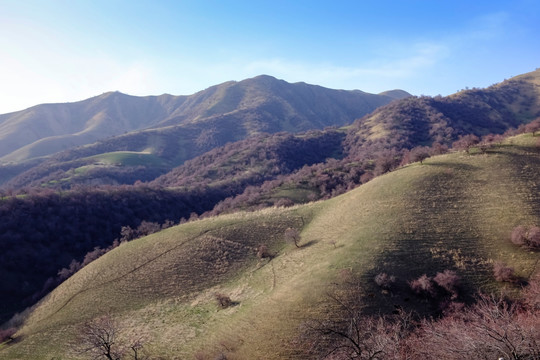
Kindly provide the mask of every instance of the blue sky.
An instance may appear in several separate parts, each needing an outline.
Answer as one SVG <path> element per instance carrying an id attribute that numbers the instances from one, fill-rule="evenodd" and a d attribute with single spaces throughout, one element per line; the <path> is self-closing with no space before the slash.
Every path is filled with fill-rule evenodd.
<path id="1" fill-rule="evenodd" d="M 0 0 L 0 113 L 18 110 L 40 103 L 76 101 L 115 90 L 134 95 L 158 95 L 164 93 L 187 95 L 228 80 L 240 80 L 262 74 L 267 74 L 291 82 L 302 81 L 331 88 L 356 89 L 375 93 L 399 87 L 416 95 L 446 95 L 467 87 L 483 87 L 540 67 L 540 4 L 537 0 L 445 1 L 386 0 L 326 1 L 255 1 L 200 1 L 41 0 Z"/>

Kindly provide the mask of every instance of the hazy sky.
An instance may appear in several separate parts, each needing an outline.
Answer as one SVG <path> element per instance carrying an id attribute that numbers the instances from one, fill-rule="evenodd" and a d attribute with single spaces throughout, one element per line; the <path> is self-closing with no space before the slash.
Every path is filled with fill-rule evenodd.
<path id="1" fill-rule="evenodd" d="M 446 95 L 466 87 L 483 87 L 540 67 L 540 2 L 536 0 L 483 0 L 419 1 L 410 0 L 298 1 L 294 0 L 248 1 L 172 1 L 68 0 L 62 1 L 0 0 L 0 113 L 18 110 L 41 103 L 75 101 L 115 90 L 134 95 L 158 95 L 164 93 L 187 95 L 228 80 L 240 80 L 262 74 L 267 74 L 291 82 L 302 81 L 331 88 L 356 89 L 375 93 L 399 87 L 417 95 Z"/>

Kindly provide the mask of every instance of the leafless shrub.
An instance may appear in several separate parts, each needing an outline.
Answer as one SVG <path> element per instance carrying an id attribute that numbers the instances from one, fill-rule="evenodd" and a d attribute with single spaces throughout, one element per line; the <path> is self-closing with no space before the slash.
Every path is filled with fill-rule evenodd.
<path id="1" fill-rule="evenodd" d="M 520 246 L 525 246 L 531 249 L 536 249 L 540 248 L 540 227 L 536 226 L 531 226 L 527 229 L 526 227 L 520 225 L 514 228 L 511 233 L 511 240 L 513 244 Z"/>
<path id="2" fill-rule="evenodd" d="M 13 335 L 16 333 L 17 329 L 13 327 L 2 330 L 0 328 L 0 344 L 6 341 L 12 340 Z"/>
<path id="3" fill-rule="evenodd" d="M 226 295 L 222 293 L 216 293 L 214 296 L 219 306 L 224 309 L 229 307 L 233 305 L 234 303 L 229 296 Z"/>
<path id="4" fill-rule="evenodd" d="M 293 243 L 297 248 L 301 247 L 299 245 L 300 238 L 301 240 L 300 234 L 298 230 L 293 228 L 287 228 L 284 234 L 285 240 L 285 241 L 289 243 Z"/>
<path id="5" fill-rule="evenodd" d="M 171 227 L 175 225 L 174 221 L 170 220 L 171 219 L 166 219 L 162 225 L 161 224 L 161 229 L 166 229 Z"/>
<path id="6" fill-rule="evenodd" d="M 269 250 L 267 246 L 268 245 L 262 244 L 257 248 L 257 251 L 256 256 L 260 259 L 268 258 L 272 258 L 272 255 Z"/>
<path id="7" fill-rule="evenodd" d="M 408 282 L 411 289 L 418 295 L 428 297 L 432 297 L 435 295 L 435 291 L 432 279 L 425 274 L 424 274 L 417 279 Z"/>
<path id="8" fill-rule="evenodd" d="M 532 226 L 529 230 L 527 235 L 528 239 L 528 247 L 536 249 L 540 249 L 540 227 L 536 226 Z"/>
<path id="9" fill-rule="evenodd" d="M 274 205 L 277 207 L 289 207 L 294 205 L 294 203 L 291 199 L 287 198 L 280 198 L 280 199 L 276 201 Z"/>
<path id="10" fill-rule="evenodd" d="M 376 275 L 374 279 L 375 283 L 380 287 L 384 289 L 390 289 L 395 282 L 396 281 L 396 277 L 392 275 L 388 275 L 388 274 L 383 272 Z"/>
<path id="11" fill-rule="evenodd" d="M 500 282 L 514 282 L 516 281 L 516 277 L 514 273 L 514 269 L 513 268 L 508 266 L 504 263 L 500 261 L 498 261 L 493 264 L 493 274 L 496 280 Z"/>
<path id="12" fill-rule="evenodd" d="M 527 232 L 525 227 L 523 226 L 517 226 L 512 230 L 511 235 L 511 240 L 515 245 L 519 245 L 520 246 L 525 245 L 526 241 L 526 236 Z"/>
<path id="13" fill-rule="evenodd" d="M 360 183 L 364 184 L 372 180 L 375 176 L 373 172 L 371 171 L 366 171 L 365 173 L 360 176 Z"/>
<path id="14" fill-rule="evenodd" d="M 444 289 L 451 294 L 452 294 L 452 298 L 457 298 L 458 292 L 458 287 L 460 282 L 460 278 L 455 271 L 449 270 L 448 269 L 437 273 L 433 280 L 437 285 Z"/>

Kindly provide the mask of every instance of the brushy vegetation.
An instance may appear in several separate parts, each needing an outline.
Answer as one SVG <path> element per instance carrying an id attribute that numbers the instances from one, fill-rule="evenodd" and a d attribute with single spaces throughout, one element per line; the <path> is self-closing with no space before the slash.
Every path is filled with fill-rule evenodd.
<path id="1" fill-rule="evenodd" d="M 509 240 L 512 229 L 521 224 L 538 224 L 539 150 L 532 135 L 527 134 L 490 148 L 486 152 L 456 153 L 433 157 L 379 177 L 344 195 L 328 200 L 298 207 L 276 208 L 250 213 L 241 213 L 189 222 L 121 245 L 80 270 L 44 299 L 15 335 L 16 340 L 0 350 L 0 358 L 23 358 L 31 352 L 36 359 L 66 356 L 66 341 L 73 337 L 73 326 L 110 313 L 125 327 L 148 335 L 144 349 L 154 357 L 175 358 L 214 358 L 222 355 L 228 358 L 305 358 L 311 350 L 322 357 L 336 341 L 317 341 L 321 348 L 312 348 L 314 337 L 302 338 L 302 329 L 308 325 L 326 323 L 328 315 L 336 326 L 350 323 L 347 313 L 332 297 L 358 307 L 361 315 L 374 318 L 365 329 L 386 334 L 402 324 L 391 319 L 393 311 L 418 314 L 414 321 L 427 316 L 442 317 L 461 304 L 474 304 L 474 295 L 480 287 L 485 293 L 507 288 L 511 298 L 516 299 L 522 283 L 498 283 L 493 276 L 493 263 L 500 261 L 514 267 L 516 276 L 533 284 L 530 277 L 536 271 L 537 254 L 513 245 Z M 408 284 L 424 274 L 433 291 L 417 296 Z M 301 236 L 300 248 L 286 246 L 284 235 L 288 228 L 296 229 Z M 225 294 L 239 304 L 219 310 L 215 304 L 215 293 Z M 510 319 L 521 317 L 518 305 L 507 312 Z M 419 332 L 420 343 L 435 344 L 434 340 Z M 272 258 L 257 256 L 263 244 Z M 472 305 L 463 305 L 472 315 L 478 310 Z M 385 323 L 375 316 L 381 313 L 390 321 Z M 378 282 L 373 280 L 381 273 L 389 274 Z M 525 297 L 523 304 L 534 302 L 534 297 Z"/>
<path id="2" fill-rule="evenodd" d="M 5 320 L 16 311 L 21 311 L 51 290 L 61 280 L 67 276 L 63 268 L 70 269 L 69 274 L 79 269 L 78 263 L 85 263 L 84 256 L 95 257 L 101 250 L 112 247 L 115 239 L 121 240 L 121 227 L 130 227 L 136 229 L 146 222 L 164 224 L 168 220 L 177 223 L 183 218 L 189 218 L 191 213 L 199 214 L 210 209 L 219 198 L 212 198 L 211 191 L 205 191 L 203 196 L 196 191 L 176 191 L 153 189 L 147 187 L 125 188 L 103 187 L 99 189 L 82 189 L 57 194 L 51 191 L 32 191 L 22 196 L 6 196 L 0 199 L 0 235 L 3 249 L 0 253 L 0 296 L 3 300 L 0 304 L 0 319 Z"/>
<path id="3" fill-rule="evenodd" d="M 338 298 L 334 298 L 346 315 L 342 323 L 329 319 L 323 322 L 312 322 L 306 326 L 305 339 L 311 343 L 311 356 L 321 356 L 326 359 L 392 359 L 396 360 L 415 359 L 459 359 L 470 358 L 488 360 L 498 358 L 518 360 L 525 359 L 537 359 L 540 355 L 540 309 L 538 305 L 538 293 L 539 279 L 534 279 L 519 299 L 511 299 L 501 296 L 478 294 L 474 303 L 468 306 L 457 302 L 450 304 L 441 317 L 419 319 L 414 313 L 397 310 L 391 315 L 377 316 L 364 314 L 356 307 L 352 306 Z"/>
<path id="4" fill-rule="evenodd" d="M 347 129 L 330 129 L 293 136 L 288 134 L 262 135 L 218 149 L 189 162 L 149 186 L 75 188 L 68 192 L 13 190 L 0 194 L 1 233 L 3 245 L 0 295 L 9 294 L 10 301 L 2 302 L 1 316 L 5 318 L 49 291 L 59 278 L 75 275 L 45 299 L 19 333 L 41 344 L 44 356 L 64 353 L 63 339 L 70 338 L 69 325 L 101 316 L 106 309 L 136 330 L 151 324 L 156 331 L 180 331 L 186 338 L 171 348 L 172 334 L 148 341 L 154 352 L 166 357 L 194 355 L 201 358 L 230 355 L 247 359 L 274 352 L 277 343 L 286 344 L 276 357 L 303 357 L 306 343 L 294 343 L 300 320 L 319 319 L 332 305 L 323 297 L 338 276 L 358 276 L 358 301 L 365 305 L 364 312 L 408 310 L 425 317 L 451 311 L 457 299 L 469 304 L 478 288 L 490 291 L 502 286 L 516 293 L 536 270 L 539 237 L 538 222 L 539 120 L 529 122 L 540 114 L 538 71 L 482 90 L 475 89 L 444 98 L 413 97 L 392 103 L 357 121 Z M 129 151 L 136 142 L 138 152 L 148 151 L 148 132 L 111 139 L 93 146 L 63 152 L 13 180 L 11 185 L 37 184 L 60 189 L 90 179 L 107 179 L 111 167 L 120 175 L 112 182 L 134 182 L 144 172 L 151 179 L 168 167 L 225 142 L 226 135 L 207 125 L 187 154 L 183 149 L 196 129 L 177 128 L 159 136 L 165 146 L 142 157 Z M 286 208 L 251 214 L 195 221 L 202 212 L 204 218 L 241 209 L 256 209 L 272 205 Z M 213 314 L 212 294 L 227 294 L 240 304 Z M 188 224 L 118 246 L 121 237 L 128 241 L 161 229 L 160 223 L 193 220 Z M 330 201 L 297 208 L 293 204 L 336 197 L 362 184 L 361 188 Z M 4 354 L 29 354 L 26 346 L 12 341 Z M 395 325 L 375 318 L 367 328 L 384 330 Z M 450 145 L 465 152 L 433 157 L 445 153 Z M 527 135 L 508 139 L 492 132 Z M 286 239 L 296 244 L 296 251 L 284 246 Z M 162 190 L 159 186 L 178 186 L 178 191 Z M 228 131 L 237 131 L 231 117 Z M 49 337 L 57 340 L 56 345 L 47 345 Z M 4 331 L 14 332 L 8 323 Z"/>

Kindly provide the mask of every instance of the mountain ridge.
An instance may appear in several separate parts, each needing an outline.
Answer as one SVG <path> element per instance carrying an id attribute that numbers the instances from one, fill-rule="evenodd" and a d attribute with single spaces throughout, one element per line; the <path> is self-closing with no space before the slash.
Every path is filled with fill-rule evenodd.
<path id="1" fill-rule="evenodd" d="M 343 116 L 348 116 L 348 121 L 374 110 L 377 106 L 390 102 L 394 98 L 381 95 L 329 89 L 312 85 L 295 83 L 291 84 L 267 75 L 263 75 L 237 82 L 231 81 L 209 87 L 192 95 L 184 95 L 178 96 L 167 94 L 138 97 L 117 92 L 109 92 L 76 102 L 37 105 L 27 109 L 0 115 L 0 162 L 15 162 L 48 155 L 71 147 L 89 144 L 107 137 L 114 136 L 133 131 L 199 122 L 221 116 L 252 116 L 252 112 L 260 113 L 258 106 L 267 105 L 263 110 L 270 114 L 274 111 L 296 118 L 298 112 L 285 96 L 295 96 L 295 91 L 311 91 L 320 96 L 318 100 L 330 96 L 330 100 L 337 100 L 335 95 L 321 95 L 325 92 L 330 93 L 348 94 L 358 102 L 363 96 L 367 99 L 351 105 L 350 99 L 340 103 L 344 107 L 348 107 L 353 114 L 341 114 L 336 117 L 337 124 L 328 123 L 329 117 L 313 124 L 304 118 L 297 124 L 292 124 L 289 130 L 303 131 L 316 127 L 320 128 L 330 125 L 342 125 L 344 120 Z M 293 101 L 298 101 L 302 112 L 313 105 L 311 96 L 297 96 Z M 317 110 L 309 115 L 316 117 Z M 263 127 L 253 131 L 265 131 Z"/>

